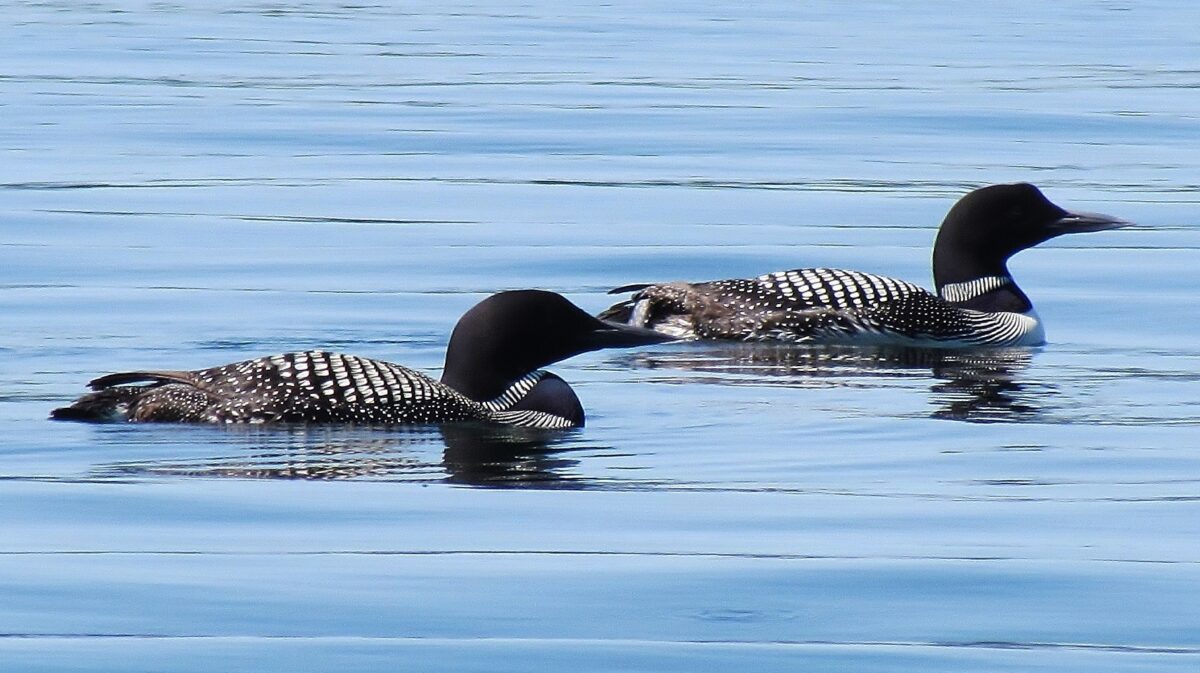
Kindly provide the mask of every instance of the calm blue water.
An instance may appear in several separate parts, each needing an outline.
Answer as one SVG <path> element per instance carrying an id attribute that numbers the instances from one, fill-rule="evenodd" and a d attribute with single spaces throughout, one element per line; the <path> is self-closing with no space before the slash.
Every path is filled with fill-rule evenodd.
<path id="1" fill-rule="evenodd" d="M 0 575 L 0 671 L 593 670 L 670 671 L 1197 671 L 1200 667 L 1200 271 L 1200 67 L 1200 10 L 1189 2 L 839 3 L 569 3 L 534 1 L 520 4 L 160 3 L 0 3 Z M 113 369 L 203 367 L 295 348 L 326 347 L 438 371 L 449 329 L 465 309 L 496 289 L 543 286 L 599 311 L 610 287 L 630 282 L 743 276 L 800 266 L 847 266 L 927 283 L 934 230 L 953 200 L 975 185 L 1031 180 L 1062 206 L 1122 215 L 1140 227 L 1057 240 L 1015 258 L 1012 268 L 1048 325 L 1045 349 L 953 354 L 686 344 L 581 356 L 552 368 L 575 386 L 590 415 L 586 430 L 546 436 L 422 429 L 130 427 L 48 423 L 45 415 Z"/>

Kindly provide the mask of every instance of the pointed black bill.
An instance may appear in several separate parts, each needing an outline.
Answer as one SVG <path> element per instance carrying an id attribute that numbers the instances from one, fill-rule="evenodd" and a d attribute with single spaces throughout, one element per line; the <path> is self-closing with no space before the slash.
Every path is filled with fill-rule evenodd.
<path id="1" fill-rule="evenodd" d="M 677 340 L 675 337 L 648 329 L 610 321 L 597 319 L 595 328 L 583 337 L 588 349 L 594 350 L 608 348 L 628 347 L 660 343 Z"/>
<path id="2" fill-rule="evenodd" d="M 1092 232 L 1129 226 L 1133 224 L 1123 219 L 1103 214 L 1087 212 L 1071 212 L 1049 225 L 1058 234 Z"/>

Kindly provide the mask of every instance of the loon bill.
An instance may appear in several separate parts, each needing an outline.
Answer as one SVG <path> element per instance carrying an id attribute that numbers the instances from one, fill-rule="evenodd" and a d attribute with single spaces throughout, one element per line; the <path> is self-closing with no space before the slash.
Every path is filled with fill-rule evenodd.
<path id="1" fill-rule="evenodd" d="M 906 281 L 863 272 L 824 268 L 804 268 L 766 274 L 756 278 L 623 286 L 610 293 L 634 292 L 632 297 L 598 314 L 600 318 L 652 329 L 678 338 L 852 344 L 938 346 L 1033 346 L 1045 343 L 1044 328 L 1030 300 L 1016 284 L 1006 265 L 1013 254 L 1063 234 L 1104 230 L 1129 225 L 1125 220 L 1102 214 L 1066 211 L 1048 200 L 1035 186 L 1025 183 L 987 186 L 968 193 L 951 208 L 940 228 L 934 246 L 932 264 L 937 295 Z"/>
<path id="2" fill-rule="evenodd" d="M 672 340 L 661 333 L 594 318 L 558 294 L 537 290 L 499 292 L 476 305 L 457 322 L 450 339 L 441 381 L 400 365 L 355 356 L 321 351 L 294 352 L 193 371 L 137 371 L 112 374 L 90 381 L 92 392 L 50 414 L 60 420 L 219 423 L 266 423 L 270 422 L 402 424 L 479 421 L 540 428 L 580 427 L 585 421 L 583 409 L 572 388 L 559 377 L 539 368 L 581 353 L 604 348 L 637 346 Z"/>

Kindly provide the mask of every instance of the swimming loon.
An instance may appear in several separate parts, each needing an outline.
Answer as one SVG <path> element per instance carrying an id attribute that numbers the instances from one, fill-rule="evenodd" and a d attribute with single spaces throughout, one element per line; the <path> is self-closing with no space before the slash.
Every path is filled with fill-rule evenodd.
<path id="1" fill-rule="evenodd" d="M 101 376 L 88 384 L 95 391 L 50 414 L 53 419 L 101 421 L 110 420 L 212 423 L 265 423 L 269 422 L 393 424 L 436 423 L 473 420 L 540 428 L 581 427 L 585 412 L 571 387 L 559 377 L 538 368 L 590 350 L 656 343 L 673 339 L 660 333 L 594 318 L 558 294 L 537 290 L 499 292 L 476 305 L 460 318 L 450 338 L 441 382 L 415 370 L 382 361 L 322 351 L 293 352 L 194 371 L 134 371 Z"/>
<path id="2" fill-rule="evenodd" d="M 938 231 L 932 258 L 936 295 L 905 281 L 862 272 L 823 268 L 809 268 L 771 273 L 756 278 L 623 286 L 610 293 L 634 292 L 632 298 L 609 308 L 598 317 L 653 329 L 681 338 L 885 345 L 942 346 L 1028 346 L 1044 344 L 1044 329 L 1029 299 L 1015 283 L 1006 266 L 1011 255 L 1062 234 L 1105 230 L 1129 224 L 1108 215 L 1067 211 L 1051 203 L 1035 186 L 1025 183 L 987 186 L 968 193 L 953 206 Z"/>

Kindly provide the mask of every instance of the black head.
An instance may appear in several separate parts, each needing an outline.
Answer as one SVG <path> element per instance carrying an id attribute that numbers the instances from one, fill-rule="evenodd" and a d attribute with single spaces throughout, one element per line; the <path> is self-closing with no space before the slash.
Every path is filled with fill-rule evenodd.
<path id="1" fill-rule="evenodd" d="M 538 290 L 519 290 L 498 293 L 484 300 L 464 314 L 453 330 L 447 350 L 442 382 L 475 400 L 493 399 L 515 380 L 534 370 L 578 354 L 603 348 L 635 346 L 670 341 L 671 337 L 649 330 L 596 319 L 557 293 Z"/>
<path id="2" fill-rule="evenodd" d="M 963 282 L 990 275 L 1007 275 L 1006 262 L 1013 254 L 1063 234 L 1108 229 L 1127 225 L 1123 220 L 1105 215 L 1067 211 L 1049 201 L 1036 186 L 1025 183 L 986 186 L 971 192 L 962 198 L 952 207 L 942 224 L 934 246 L 933 263 L 935 281 L 939 289 L 943 284 Z"/>

